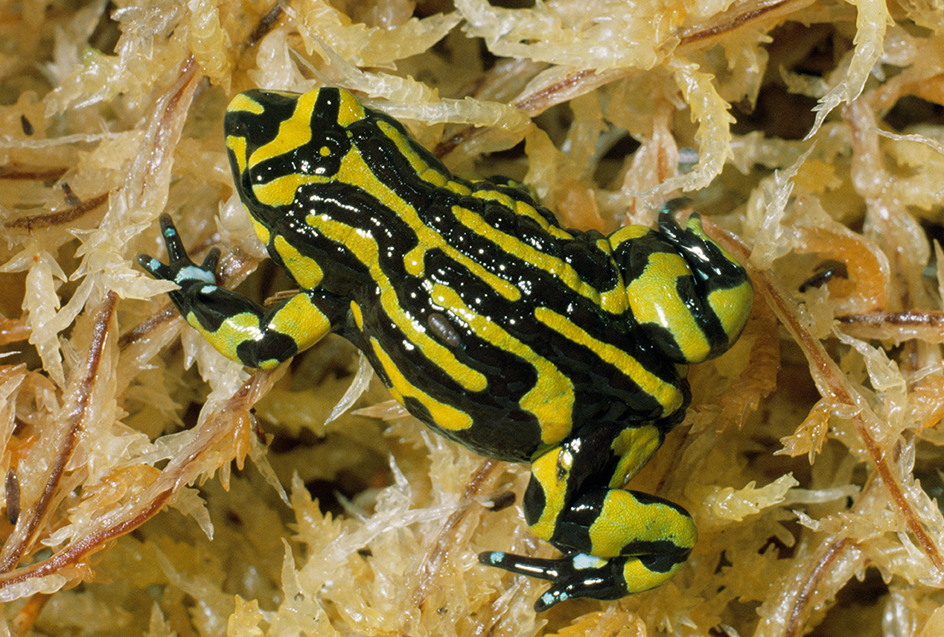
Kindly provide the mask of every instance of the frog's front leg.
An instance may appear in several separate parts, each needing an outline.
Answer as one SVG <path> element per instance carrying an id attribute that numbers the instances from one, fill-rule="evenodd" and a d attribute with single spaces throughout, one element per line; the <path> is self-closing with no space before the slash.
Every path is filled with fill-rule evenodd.
<path id="1" fill-rule="evenodd" d="M 139 264 L 155 277 L 175 282 L 181 288 L 168 294 L 188 323 L 196 329 L 219 351 L 229 358 L 250 367 L 270 369 L 317 342 L 344 319 L 349 306 L 341 300 L 316 290 L 302 290 L 272 308 L 264 308 L 243 296 L 218 286 L 215 273 L 220 251 L 213 248 L 200 266 L 191 261 L 169 216 L 163 214 L 160 219 L 161 229 L 169 257 L 169 264 L 164 264 L 157 259 L 143 254 L 138 257 Z"/>
<path id="2" fill-rule="evenodd" d="M 479 558 L 483 563 L 521 574 L 552 581 L 553 585 L 536 602 L 535 609 L 540 612 L 559 602 L 572 598 L 615 599 L 659 586 L 673 576 L 686 560 L 696 541 L 696 526 L 688 513 L 677 505 L 657 497 L 621 488 L 646 462 L 661 442 L 664 428 L 651 423 L 634 423 L 615 435 L 605 430 L 591 430 L 547 451 L 532 463 L 532 477 L 524 498 L 525 517 L 533 532 L 562 551 L 563 555 L 556 559 L 540 559 L 498 552 L 482 553 Z"/>

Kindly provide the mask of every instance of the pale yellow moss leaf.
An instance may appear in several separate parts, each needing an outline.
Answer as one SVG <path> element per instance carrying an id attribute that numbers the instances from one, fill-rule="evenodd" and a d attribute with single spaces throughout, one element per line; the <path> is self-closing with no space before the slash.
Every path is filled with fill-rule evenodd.
<path id="1" fill-rule="evenodd" d="M 264 37 L 258 45 L 258 52 L 256 56 L 256 68 L 248 72 L 249 76 L 257 86 L 272 90 L 297 90 L 306 79 L 296 63 L 292 49 L 289 44 L 287 28 L 280 28 L 274 30 Z"/>
<path id="2" fill-rule="evenodd" d="M 165 619 L 159 604 L 155 602 L 151 610 L 150 620 L 148 628 L 148 632 L 146 637 L 177 637 L 177 633 L 173 629 L 169 621 Z"/>
<path id="3" fill-rule="evenodd" d="M 67 278 L 55 259 L 39 246 L 38 242 L 30 241 L 25 249 L 11 259 L 0 268 L 4 272 L 16 272 L 27 271 L 23 308 L 27 315 L 31 329 L 30 343 L 36 347 L 46 369 L 54 381 L 60 386 L 64 386 L 65 382 L 59 338 L 60 323 L 63 327 L 72 322 L 77 314 L 76 303 L 65 313 L 60 312 L 60 302 L 57 291 L 61 282 Z M 55 321 L 56 316 L 62 317 L 59 322 Z"/>
<path id="4" fill-rule="evenodd" d="M 572 1 L 538 4 L 532 12 L 495 7 L 484 0 L 456 0 L 456 7 L 466 20 L 465 30 L 470 34 L 483 38 L 496 55 L 528 58 L 581 69 L 605 70 L 622 67 L 650 69 L 660 57 L 659 47 L 684 18 L 683 6 L 670 3 L 652 3 L 643 7 L 612 0 L 589 4 Z"/>
<path id="5" fill-rule="evenodd" d="M 825 399 L 821 399 L 809 412 L 803 422 L 792 436 L 781 439 L 783 449 L 777 453 L 792 456 L 807 454 L 812 461 L 813 457 L 820 452 L 825 441 L 828 430 L 828 426 L 832 405 Z"/>
<path id="6" fill-rule="evenodd" d="M 750 515 L 756 514 L 765 508 L 777 505 L 785 499 L 788 491 L 800 483 L 791 474 L 787 474 L 765 486 L 758 488 L 753 480 L 740 490 L 729 487 L 708 489 L 704 496 L 704 505 L 706 513 L 720 520 L 739 521 Z"/>
<path id="7" fill-rule="evenodd" d="M 361 396 L 366 391 L 369 384 L 374 375 L 373 370 L 364 354 L 360 353 L 358 360 L 358 369 L 350 385 L 335 407 L 333 408 L 326 421 L 325 424 L 332 421 L 349 409 Z"/>
<path id="8" fill-rule="evenodd" d="M 247 601 L 237 595 L 235 599 L 235 609 L 228 619 L 226 630 L 227 637 L 261 637 L 265 634 L 260 627 L 265 618 L 259 607 L 259 600 L 251 600 Z"/>
<path id="9" fill-rule="evenodd" d="M 819 101 L 815 109 L 817 118 L 806 138 L 810 138 L 820 127 L 829 113 L 842 102 L 851 103 L 861 92 L 875 64 L 883 52 L 883 40 L 886 29 L 893 21 L 883 0 L 857 0 L 855 3 L 858 11 L 856 23 L 855 48 L 846 70 L 836 85 L 831 88 Z"/>
<path id="10" fill-rule="evenodd" d="M 728 111 L 730 105 L 722 99 L 713 83 L 713 78 L 699 69 L 697 65 L 674 57 L 668 64 L 684 99 L 691 110 L 692 121 L 699 123 L 695 138 L 699 145 L 699 161 L 690 172 L 666 180 L 659 188 L 659 192 L 668 192 L 677 189 L 684 191 L 694 190 L 705 186 L 720 173 L 730 153 L 730 125 L 734 120 Z"/>
<path id="11" fill-rule="evenodd" d="M 460 22 L 461 18 L 457 13 L 434 14 L 422 19 L 412 18 L 405 23 L 391 28 L 369 27 L 361 23 L 354 23 L 344 14 L 322 0 L 307 0 L 301 4 L 299 14 L 304 16 L 299 23 L 304 32 L 316 35 L 344 59 L 359 67 L 392 68 L 394 61 L 424 52 L 441 39 Z"/>
<path id="12" fill-rule="evenodd" d="M 202 70 L 212 82 L 219 83 L 228 91 L 230 80 L 230 74 L 233 64 L 232 56 L 233 52 L 230 36 L 221 26 L 217 3 L 210 0 L 189 0 L 188 7 L 190 12 L 188 42 L 196 60 Z"/>
<path id="13" fill-rule="evenodd" d="M 919 637 L 935 637 L 944 634 L 944 607 L 940 608 L 937 608 L 924 624 L 918 636 Z"/>

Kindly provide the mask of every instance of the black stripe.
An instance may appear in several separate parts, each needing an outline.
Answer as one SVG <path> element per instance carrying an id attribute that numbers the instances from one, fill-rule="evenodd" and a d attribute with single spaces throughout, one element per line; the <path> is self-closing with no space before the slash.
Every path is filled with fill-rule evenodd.
<path id="1" fill-rule="evenodd" d="M 234 136 L 246 139 L 247 151 L 249 155 L 259 147 L 273 141 L 278 134 L 281 123 L 292 116 L 295 110 L 299 96 L 274 93 L 257 89 L 248 91 L 243 94 L 264 108 L 262 113 L 256 114 L 245 111 L 227 111 L 224 117 L 224 131 L 226 136 Z"/>

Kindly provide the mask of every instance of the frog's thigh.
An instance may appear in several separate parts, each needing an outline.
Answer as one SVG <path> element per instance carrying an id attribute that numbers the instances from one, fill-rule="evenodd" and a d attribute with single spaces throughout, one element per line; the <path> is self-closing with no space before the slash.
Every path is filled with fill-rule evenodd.
<path id="1" fill-rule="evenodd" d="M 633 465 L 632 474 L 647 459 L 654 447 L 642 445 L 625 448 L 620 444 L 603 445 L 599 444 L 566 444 L 553 448 L 533 461 L 531 479 L 524 500 L 525 516 L 535 534 L 564 551 L 587 553 L 602 558 L 631 555 L 648 556 L 671 554 L 680 556 L 679 562 L 683 561 L 695 543 L 696 529 L 692 518 L 678 505 L 654 496 L 611 487 L 625 483 L 628 465 Z M 645 427 L 626 430 L 632 432 L 647 431 Z"/>
<path id="2" fill-rule="evenodd" d="M 575 501 L 570 508 L 563 511 L 558 526 L 558 542 L 565 545 L 579 544 L 588 547 L 583 551 L 599 557 L 613 557 L 621 555 L 648 555 L 688 553 L 693 547 L 697 536 L 694 521 L 685 510 L 671 502 L 640 492 L 602 488 L 591 491 Z"/>
<path id="3" fill-rule="evenodd" d="M 269 369 L 274 367 L 316 343 L 335 327 L 346 315 L 348 308 L 341 300 L 315 291 L 300 291 L 258 317 L 254 317 L 249 313 L 227 319 L 219 333 L 208 337 L 222 342 L 235 353 L 235 358 L 248 366 Z M 246 325 L 238 324 L 241 319 Z M 219 350 L 219 345 L 211 340 Z"/>
<path id="4" fill-rule="evenodd" d="M 290 337 L 296 345 L 298 352 L 306 349 L 320 340 L 331 330 L 345 310 L 339 301 L 315 291 L 301 291 L 288 299 L 267 317 L 268 328 Z"/>

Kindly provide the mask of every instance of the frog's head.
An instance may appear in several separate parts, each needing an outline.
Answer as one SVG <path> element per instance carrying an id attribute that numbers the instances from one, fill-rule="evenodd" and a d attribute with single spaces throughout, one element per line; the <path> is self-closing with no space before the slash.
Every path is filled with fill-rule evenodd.
<path id="1" fill-rule="evenodd" d="M 349 92 L 335 88 L 321 88 L 302 94 L 277 91 L 252 90 L 237 95 L 228 106 L 224 122 L 225 138 L 235 182 L 241 198 L 251 212 L 264 216 L 267 209 L 283 208 L 292 204 L 299 188 L 307 184 L 322 184 L 344 180 L 339 176 L 343 161 L 353 148 L 349 126 L 366 118 L 365 110 Z"/>

